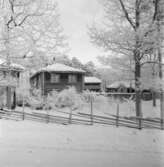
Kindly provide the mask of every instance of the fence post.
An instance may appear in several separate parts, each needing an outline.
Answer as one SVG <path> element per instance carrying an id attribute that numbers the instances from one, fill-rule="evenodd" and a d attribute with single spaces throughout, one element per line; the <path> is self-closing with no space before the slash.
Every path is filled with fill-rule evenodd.
<path id="1" fill-rule="evenodd" d="M 47 112 L 46 124 L 47 123 L 49 123 L 49 113 Z"/>
<path id="2" fill-rule="evenodd" d="M 164 120 L 162 118 L 160 121 L 161 126 L 161 130 L 164 130 Z"/>
<path id="3" fill-rule="evenodd" d="M 116 118 L 116 127 L 120 126 L 119 125 L 119 103 L 117 103 L 117 107 Z"/>
<path id="4" fill-rule="evenodd" d="M 23 109 L 23 117 L 22 115 L 23 119 L 22 117 L 23 121 L 25 118 L 25 110 L 24 112 L 25 109 L 24 98 L 24 94 L 22 98 L 23 98 L 22 101 L 23 99 L 23 105 L 22 103 L 23 107 L 22 105 Z"/>
<path id="5" fill-rule="evenodd" d="M 90 102 L 91 106 L 90 105 L 91 108 L 91 125 L 93 125 L 93 97 L 91 95 L 90 100 L 91 104 Z"/>
<path id="6" fill-rule="evenodd" d="M 72 109 L 70 107 L 69 119 L 69 124 L 73 123 L 72 122 Z"/>
<path id="7" fill-rule="evenodd" d="M 138 118 L 138 123 L 139 125 L 138 124 L 140 131 L 142 128 L 142 119 L 140 115 Z"/>

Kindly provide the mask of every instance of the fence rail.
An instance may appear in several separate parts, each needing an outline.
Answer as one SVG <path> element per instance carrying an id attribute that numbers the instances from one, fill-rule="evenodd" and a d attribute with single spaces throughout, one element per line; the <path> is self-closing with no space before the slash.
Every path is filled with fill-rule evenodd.
<path id="1" fill-rule="evenodd" d="M 110 125 L 118 127 L 121 126 L 130 128 L 143 129 L 141 128 L 154 129 L 161 129 L 161 120 L 156 118 L 148 118 L 130 117 L 123 117 L 118 115 L 114 115 L 108 114 L 108 116 L 103 116 L 91 114 L 80 113 L 74 114 L 72 112 L 70 121 L 70 113 L 61 111 L 54 111 L 54 113 L 58 114 L 58 115 L 54 115 L 43 113 L 30 113 L 17 111 L 1 110 L 0 111 L 0 118 L 3 119 L 9 119 L 18 121 L 27 120 L 38 122 L 47 123 L 53 123 L 62 124 L 66 125 L 71 123 L 72 124 L 90 125 L 97 124 L 106 125 Z M 62 113 L 62 116 L 59 116 L 59 112 Z"/>

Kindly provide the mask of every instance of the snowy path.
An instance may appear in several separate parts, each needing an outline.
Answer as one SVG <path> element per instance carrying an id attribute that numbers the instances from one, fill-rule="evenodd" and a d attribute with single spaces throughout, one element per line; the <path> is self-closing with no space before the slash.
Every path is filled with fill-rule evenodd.
<path id="1" fill-rule="evenodd" d="M 0 167 L 7 167 L 55 167 L 104 167 L 108 166 L 117 167 L 137 167 L 141 166 L 146 167 L 160 167 L 164 166 L 164 132 L 159 130 L 142 130 L 142 131 L 126 128 L 118 128 L 106 126 L 96 126 L 68 125 L 66 126 L 62 125 L 46 124 L 36 123 L 28 121 L 20 122 L 0 120 L 1 135 L 0 136 Z"/>

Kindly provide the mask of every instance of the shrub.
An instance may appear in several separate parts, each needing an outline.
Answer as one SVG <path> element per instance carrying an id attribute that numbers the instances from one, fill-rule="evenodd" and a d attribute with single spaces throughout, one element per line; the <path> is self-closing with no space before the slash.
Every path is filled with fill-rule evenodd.
<path id="1" fill-rule="evenodd" d="M 23 102 L 24 100 L 24 105 L 30 107 L 34 109 L 42 109 L 44 104 L 43 105 L 43 100 L 41 96 L 41 91 L 37 89 L 32 90 L 30 94 L 30 91 L 25 89 L 24 87 L 24 89 L 20 88 L 17 88 L 17 105 L 19 106 L 23 106 Z"/>
<path id="2" fill-rule="evenodd" d="M 44 103 L 43 104 L 43 99 L 37 98 L 39 97 L 31 96 L 30 97 L 30 98 L 28 102 L 29 106 L 33 109 L 43 109 Z"/>
<path id="3" fill-rule="evenodd" d="M 54 91 L 50 93 L 47 97 L 47 99 L 45 107 L 47 109 L 53 109 L 57 107 L 58 108 L 68 107 L 72 110 L 74 110 L 80 108 L 83 104 L 83 100 L 82 96 L 78 93 L 77 92 L 75 88 L 74 87 L 70 87 L 67 89 L 62 90 L 64 91 L 58 92 Z"/>
<path id="4" fill-rule="evenodd" d="M 86 90 L 88 91 L 84 91 L 83 95 L 86 102 L 90 102 L 92 100 L 95 102 L 99 103 L 103 103 L 102 104 L 107 102 L 107 97 L 105 97 L 105 96 L 92 91 Z"/>
<path id="5" fill-rule="evenodd" d="M 58 94 L 58 92 L 54 90 L 55 91 L 50 92 L 47 97 L 46 100 L 44 107 L 44 109 L 48 110 L 53 109 L 56 107 L 56 102 Z"/>
<path id="6" fill-rule="evenodd" d="M 31 92 L 30 97 L 28 102 L 30 107 L 34 109 L 43 109 L 44 103 L 44 102 L 43 98 L 41 94 L 41 90 L 37 89 L 33 89 Z"/>
<path id="7" fill-rule="evenodd" d="M 85 101 L 86 102 L 91 104 L 91 100 L 92 100 L 94 108 L 96 108 L 96 110 L 103 111 L 107 108 L 109 107 L 109 101 L 108 97 L 107 97 L 103 95 L 95 93 L 97 92 L 92 92 L 87 90 L 87 92 L 86 90 L 83 94 Z"/>
<path id="8" fill-rule="evenodd" d="M 56 101 L 56 106 L 60 108 L 64 107 L 68 107 L 72 109 L 73 110 L 80 108 L 83 104 L 83 101 L 82 96 L 78 93 L 77 92 L 75 88 L 73 87 L 69 87 L 69 88 L 62 91 L 58 94 Z"/>
<path id="9" fill-rule="evenodd" d="M 43 101 L 43 96 L 42 98 L 41 94 L 40 90 L 34 89 L 31 93 L 31 94 L 26 95 L 23 93 L 22 92 L 24 91 L 17 91 L 17 102 L 19 106 L 22 106 L 23 102 L 23 98 L 24 96 L 24 101 L 26 106 L 29 106 L 34 109 L 42 109 L 44 108 L 46 110 L 55 109 L 56 107 L 59 108 L 67 107 L 71 109 L 71 110 L 75 110 L 80 108 L 83 106 L 84 100 L 82 95 L 78 93 L 74 87 L 69 87 L 69 88 L 64 90 L 60 92 L 53 91 L 48 94 L 47 99 L 46 97 Z"/>
<path id="10" fill-rule="evenodd" d="M 83 92 L 83 96 L 86 103 L 87 101 L 87 103 L 91 101 L 92 100 L 90 99 L 95 100 L 95 99 L 97 95 L 95 94 L 97 93 L 87 90 Z"/>

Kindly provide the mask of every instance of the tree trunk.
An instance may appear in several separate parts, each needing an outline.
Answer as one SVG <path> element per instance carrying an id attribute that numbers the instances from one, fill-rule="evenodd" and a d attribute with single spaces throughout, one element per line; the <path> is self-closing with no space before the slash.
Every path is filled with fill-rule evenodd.
<path id="1" fill-rule="evenodd" d="M 157 96 L 156 98 L 157 93 L 156 95 L 156 91 L 153 87 L 152 94 L 152 103 L 153 107 L 156 107 L 156 100 Z M 153 64 L 152 70 L 154 71 L 152 73 L 153 83 L 155 79 L 155 64 Z M 155 86 L 154 84 L 153 86 Z"/>
<path id="2" fill-rule="evenodd" d="M 138 117 L 142 116 L 141 111 L 141 95 L 140 84 L 140 80 L 141 70 L 140 63 L 136 62 L 135 67 L 135 80 L 136 94 L 136 116 Z"/>
<path id="3" fill-rule="evenodd" d="M 138 0 L 136 0 L 135 9 L 135 34 L 136 32 L 135 37 L 135 43 L 136 41 L 134 53 L 135 67 L 135 81 L 136 97 L 136 106 L 135 104 L 136 110 L 136 115 L 137 117 L 141 117 L 142 116 L 141 107 L 141 94 L 140 85 L 141 79 L 140 81 L 141 73 L 140 56 L 140 43 L 138 31 L 140 27 L 140 7 L 139 3 L 140 4 Z"/>
<path id="4" fill-rule="evenodd" d="M 153 106 L 154 107 L 156 107 L 156 92 L 153 90 L 152 94 Z"/>
<path id="5" fill-rule="evenodd" d="M 161 129 L 164 129 L 164 95 L 162 86 L 161 85 L 160 92 L 160 109 L 161 123 Z M 159 63 L 159 77 L 162 81 L 163 77 L 162 64 L 162 58 L 161 49 L 159 45 L 158 49 L 158 53 Z"/>
<path id="6" fill-rule="evenodd" d="M 162 33 L 161 28 L 162 30 L 161 25 L 163 10 L 163 0 L 156 0 L 157 12 L 157 24 L 158 40 L 157 50 L 158 54 L 159 68 L 159 77 L 161 80 L 162 82 L 163 77 L 162 62 L 162 50 L 161 52 L 162 43 L 161 34 L 162 36 L 161 31 Z M 164 129 L 164 97 L 163 88 L 161 84 L 160 93 L 160 108 L 161 124 L 161 129 Z"/>

